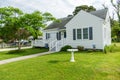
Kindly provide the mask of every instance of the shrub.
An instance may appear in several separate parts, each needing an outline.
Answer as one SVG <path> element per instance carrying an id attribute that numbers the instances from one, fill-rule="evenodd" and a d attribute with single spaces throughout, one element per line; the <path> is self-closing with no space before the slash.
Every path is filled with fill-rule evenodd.
<path id="1" fill-rule="evenodd" d="M 109 51 L 109 47 L 106 45 L 104 48 L 104 53 L 108 53 Z"/>
<path id="2" fill-rule="evenodd" d="M 114 50 L 115 45 L 114 47 L 114 45 L 110 45 L 109 48 L 110 52 L 113 52 Z"/>
<path id="3" fill-rule="evenodd" d="M 104 48 L 104 53 L 113 52 L 115 49 L 115 45 L 111 45 L 107 46 L 107 44 Z"/>
<path id="4" fill-rule="evenodd" d="M 77 46 L 78 51 L 83 51 L 84 50 L 84 46 Z"/>
<path id="5" fill-rule="evenodd" d="M 67 45 L 63 47 L 62 46 L 61 51 L 67 51 L 67 49 L 71 49 L 73 48 L 69 45 Z"/>

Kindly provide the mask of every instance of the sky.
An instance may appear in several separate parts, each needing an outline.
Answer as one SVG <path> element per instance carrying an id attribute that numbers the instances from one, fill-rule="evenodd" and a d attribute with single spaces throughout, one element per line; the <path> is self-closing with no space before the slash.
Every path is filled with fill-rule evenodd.
<path id="1" fill-rule="evenodd" d="M 93 5 L 97 10 L 102 9 L 103 9 L 102 3 L 103 4 L 104 4 L 109 7 L 110 14 L 112 13 L 110 12 L 114 9 L 111 7 L 110 0 L 0 0 L 0 7 L 11 6 L 19 8 L 25 12 L 30 13 L 36 10 L 38 10 L 42 12 L 50 12 L 54 17 L 58 18 L 65 17 L 73 12 L 76 6 L 85 5 L 90 5 L 88 6 Z"/>

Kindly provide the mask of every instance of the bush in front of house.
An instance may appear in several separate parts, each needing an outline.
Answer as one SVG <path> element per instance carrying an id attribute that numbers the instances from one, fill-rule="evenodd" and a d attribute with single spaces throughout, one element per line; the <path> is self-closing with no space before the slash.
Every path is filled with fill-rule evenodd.
<path id="1" fill-rule="evenodd" d="M 107 44 L 104 48 L 104 53 L 112 52 L 115 51 L 115 46 L 117 49 L 116 45 L 111 45 L 107 46 Z"/>
<path id="2" fill-rule="evenodd" d="M 104 53 L 108 53 L 109 51 L 109 46 L 106 45 L 104 48 Z"/>
<path id="3" fill-rule="evenodd" d="M 83 51 L 84 50 L 84 46 L 77 46 L 78 51 Z"/>
<path id="4" fill-rule="evenodd" d="M 60 51 L 67 51 L 67 49 L 71 49 L 73 48 L 69 45 L 65 45 L 67 46 L 62 47 Z"/>

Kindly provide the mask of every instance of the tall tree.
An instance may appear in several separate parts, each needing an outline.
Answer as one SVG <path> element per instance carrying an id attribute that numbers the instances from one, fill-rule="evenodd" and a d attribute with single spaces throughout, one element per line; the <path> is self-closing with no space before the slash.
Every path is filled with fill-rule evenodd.
<path id="1" fill-rule="evenodd" d="M 120 26 L 120 0 L 116 0 L 116 4 L 112 1 L 114 0 L 111 0 L 111 3 L 114 8 L 118 18 L 119 24 L 119 28 Z"/>
<path id="2" fill-rule="evenodd" d="M 1 16 L 0 22 L 1 26 L 0 27 L 0 36 L 3 40 L 4 42 L 8 42 L 17 40 L 18 42 L 18 49 L 22 48 L 21 47 L 20 40 L 25 38 L 26 37 L 27 37 L 29 36 L 25 34 L 28 34 L 24 32 L 24 34 L 23 33 L 22 35 L 23 31 L 20 32 L 21 28 L 23 28 L 23 27 L 20 22 L 20 17 L 21 17 L 23 13 L 20 9 L 11 7 L 2 7 L 4 8 L 0 8 L 0 18 Z M 22 36 L 26 36 L 24 37 Z"/>
<path id="3" fill-rule="evenodd" d="M 46 12 L 47 13 L 42 13 L 38 11 L 34 11 L 33 13 L 29 14 L 25 14 L 25 15 L 21 17 L 21 23 L 24 24 L 24 25 L 27 29 L 32 35 L 34 38 L 35 39 L 37 39 L 39 35 L 40 37 L 42 34 L 41 30 L 39 29 L 41 28 L 45 28 L 47 24 L 45 24 L 49 21 L 50 21 L 54 20 L 52 21 L 56 20 L 50 13 Z"/>
<path id="4" fill-rule="evenodd" d="M 112 0 L 111 1 L 112 6 L 113 6 L 118 18 L 118 23 L 119 29 L 120 27 L 120 0 L 116 0 L 116 3 L 114 3 L 115 0 L 114 1 Z M 120 40 L 120 29 L 118 31 L 117 29 L 117 38 L 119 42 Z"/>
<path id="5" fill-rule="evenodd" d="M 75 15 L 81 10 L 83 10 L 87 12 L 93 11 L 97 11 L 95 10 L 97 9 L 92 6 L 84 5 L 80 5 L 82 6 L 77 6 L 73 12 L 73 15 Z"/>
<path id="6" fill-rule="evenodd" d="M 21 47 L 21 44 L 20 43 L 21 39 L 25 39 L 26 38 L 31 34 L 35 39 L 40 35 L 42 34 L 42 31 L 41 33 L 40 28 L 44 28 L 46 26 L 46 22 L 53 20 L 56 20 L 50 13 L 46 12 L 47 13 L 42 13 L 38 11 L 34 11 L 33 13 L 29 14 L 27 13 L 23 14 L 23 13 L 20 9 L 11 7 L 2 7 L 4 8 L 0 8 L 0 36 L 3 40 L 7 42 L 17 40 L 18 42 L 18 49 L 22 48 Z"/>

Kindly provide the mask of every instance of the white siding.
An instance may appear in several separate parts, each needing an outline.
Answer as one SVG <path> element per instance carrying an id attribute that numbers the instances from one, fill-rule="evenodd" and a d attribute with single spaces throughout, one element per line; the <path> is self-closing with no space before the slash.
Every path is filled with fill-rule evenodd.
<path id="1" fill-rule="evenodd" d="M 47 40 L 55 40 L 56 38 L 56 33 L 59 31 L 47 31 L 49 30 L 43 32 L 43 40 L 45 40 L 47 44 L 46 35 L 46 33 L 49 33 L 50 34 L 50 38 Z"/>
<path id="2" fill-rule="evenodd" d="M 107 16 L 105 21 L 103 25 L 103 31 L 107 30 L 105 31 L 107 32 L 103 32 L 104 34 L 102 35 L 107 37 L 103 38 L 104 43 L 104 47 L 106 45 L 110 45 L 111 43 L 111 29 L 110 22 L 109 13 L 107 13 Z"/>
<path id="3" fill-rule="evenodd" d="M 104 20 L 88 13 L 83 11 L 79 12 L 66 26 L 67 38 L 67 44 L 71 45 L 72 47 L 76 47 L 80 45 L 85 47 L 86 48 L 93 48 L 93 45 L 96 45 L 96 48 L 99 49 L 103 49 L 103 30 L 102 25 L 103 27 L 102 23 L 103 25 Z M 82 39 L 83 40 L 73 40 L 73 29 L 75 29 L 82 28 L 80 29 L 86 28 L 90 28 L 88 27 L 93 27 L 93 40 L 88 40 L 90 39 L 86 40 Z"/>

